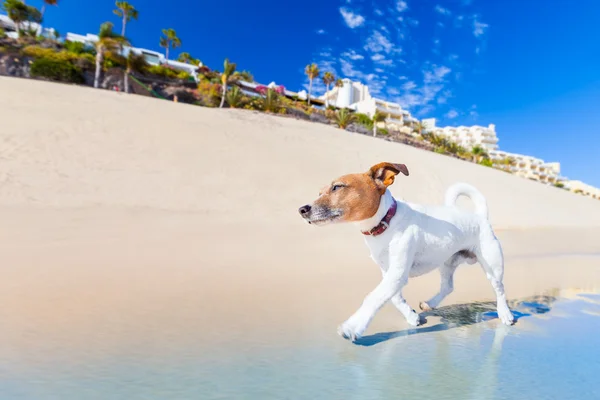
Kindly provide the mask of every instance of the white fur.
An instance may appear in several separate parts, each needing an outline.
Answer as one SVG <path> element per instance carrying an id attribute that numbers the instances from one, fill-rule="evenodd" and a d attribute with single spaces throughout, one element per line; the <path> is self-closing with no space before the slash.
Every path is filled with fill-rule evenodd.
<path id="1" fill-rule="evenodd" d="M 380 236 L 365 236 L 366 243 L 370 250 L 372 259 L 381 267 L 383 278 L 374 290 L 366 296 L 360 308 L 338 328 L 338 333 L 348 339 L 355 340 L 363 335 L 375 314 L 387 301 L 391 301 L 407 320 L 409 324 L 415 326 L 419 324 L 419 316 L 406 302 L 402 296 L 402 290 L 409 278 L 420 276 L 440 267 L 441 281 L 440 292 L 426 302 L 421 302 L 421 308 L 428 309 L 437 307 L 445 297 L 453 291 L 453 275 L 457 266 L 465 261 L 471 264 L 478 260 L 496 292 L 498 316 L 505 325 L 512 325 L 514 318 L 507 303 L 503 285 L 504 262 L 502 249 L 487 218 L 488 212 L 485 198 L 476 188 L 460 182 L 447 189 L 445 206 L 426 206 L 397 201 L 387 189 L 382 197 L 378 209 L 373 217 L 358 223 L 359 229 L 366 231 L 378 225 L 395 200 L 398 206 L 396 214 L 391 220 L 389 228 Z M 455 206 L 455 201 L 461 195 L 467 195 L 475 204 L 475 213 L 464 211 Z"/>

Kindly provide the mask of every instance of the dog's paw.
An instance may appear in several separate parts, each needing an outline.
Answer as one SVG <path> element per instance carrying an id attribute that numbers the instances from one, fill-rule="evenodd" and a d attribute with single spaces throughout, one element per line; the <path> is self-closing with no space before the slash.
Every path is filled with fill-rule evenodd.
<path id="1" fill-rule="evenodd" d="M 420 301 L 419 306 L 422 311 L 431 311 L 433 310 L 432 306 L 431 308 L 427 302 L 421 302 Z"/>
<path id="2" fill-rule="evenodd" d="M 416 313 L 415 310 L 412 310 L 410 314 L 406 317 L 406 319 L 409 325 L 414 326 L 419 326 L 421 324 L 421 320 L 419 314 Z"/>
<path id="3" fill-rule="evenodd" d="M 357 322 L 357 317 L 356 319 L 354 316 L 349 319 L 339 326 L 337 331 L 339 335 L 346 339 L 350 340 L 353 342 L 361 338 L 361 337 L 364 332 L 365 328 L 361 324 Z"/>
<path id="4" fill-rule="evenodd" d="M 507 308 L 502 308 L 504 309 L 498 309 L 498 315 L 503 324 L 507 325 L 509 326 L 514 324 L 515 320 L 514 316 L 511 311 Z"/>

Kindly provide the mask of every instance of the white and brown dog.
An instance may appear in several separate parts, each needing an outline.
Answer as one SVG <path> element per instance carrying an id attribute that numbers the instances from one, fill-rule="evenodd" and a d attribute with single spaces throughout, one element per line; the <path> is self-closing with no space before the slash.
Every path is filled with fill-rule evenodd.
<path id="1" fill-rule="evenodd" d="M 440 267 L 441 285 L 440 292 L 427 301 L 419 303 L 422 310 L 429 310 L 438 306 L 453 289 L 453 275 L 458 265 L 464 262 L 472 264 L 479 260 L 496 294 L 498 316 L 504 324 L 511 325 L 515 319 L 508 306 L 503 285 L 504 264 L 501 246 L 490 225 L 486 201 L 483 195 L 473 187 L 464 183 L 455 184 L 446 191 L 445 206 L 424 206 L 395 200 L 388 188 L 394 181 L 397 174 L 409 175 L 406 165 L 383 162 L 373 166 L 365 173 L 344 175 L 323 188 L 314 202 L 299 209 L 301 216 L 310 224 L 321 226 L 329 223 L 352 222 L 358 225 L 370 250 L 372 259 L 381 267 L 383 279 L 372 292 L 367 295 L 359 309 L 339 327 L 338 332 L 343 337 L 354 341 L 364 333 L 377 311 L 389 300 L 404 316 L 410 325 L 417 326 L 420 322 L 419 316 L 407 303 L 401 293 L 409 278 L 420 276 Z M 475 204 L 475 213 L 459 209 L 454 203 L 460 195 L 467 195 Z"/>

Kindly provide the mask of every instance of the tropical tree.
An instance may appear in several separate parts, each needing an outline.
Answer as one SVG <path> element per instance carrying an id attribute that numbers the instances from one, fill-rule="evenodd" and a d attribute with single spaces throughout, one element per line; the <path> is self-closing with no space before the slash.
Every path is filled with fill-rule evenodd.
<path id="1" fill-rule="evenodd" d="M 318 66 L 314 63 L 310 64 L 305 67 L 305 74 L 308 76 L 309 80 L 308 101 L 308 105 L 312 104 L 311 103 L 311 97 L 313 81 L 314 79 L 319 77 L 320 73 Z"/>
<path id="2" fill-rule="evenodd" d="M 335 82 L 335 77 L 332 73 L 328 71 L 329 72 L 325 72 L 322 78 L 323 83 L 326 85 L 326 107 L 329 107 L 329 99 L 328 94 L 330 85 Z"/>
<path id="3" fill-rule="evenodd" d="M 175 49 L 181 46 L 181 40 L 177 35 L 175 30 L 171 28 L 167 29 L 162 30 L 163 37 L 160 38 L 160 47 L 165 47 L 165 55 L 167 62 L 169 59 L 169 48 Z"/>
<path id="4" fill-rule="evenodd" d="M 272 89 L 273 88 L 268 88 L 264 96 L 262 103 L 262 110 L 266 112 L 277 112 L 280 108 L 280 97 L 276 90 Z"/>
<path id="5" fill-rule="evenodd" d="M 129 75 L 133 72 L 143 72 L 149 65 L 146 60 L 142 54 L 137 54 L 132 51 L 130 51 L 127 57 L 126 62 L 126 68 L 124 76 L 124 89 L 125 93 L 129 93 Z"/>
<path id="6" fill-rule="evenodd" d="M 201 64 L 201 60 L 192 57 L 189 52 L 182 52 L 178 57 L 177 61 L 198 66 Z"/>
<path id="7" fill-rule="evenodd" d="M 485 149 L 480 146 L 475 146 L 471 149 L 471 153 L 474 157 L 476 162 L 479 163 L 484 159 L 489 157 Z"/>
<path id="8" fill-rule="evenodd" d="M 135 7 L 126 1 L 115 1 L 116 9 L 112 11 L 116 15 L 121 18 L 122 22 L 121 36 L 125 37 L 126 31 L 126 27 L 127 23 L 133 19 L 137 20 L 139 15 L 138 10 L 135 9 Z"/>
<path id="9" fill-rule="evenodd" d="M 230 90 L 228 92 L 226 98 L 228 105 L 233 108 L 237 108 L 241 106 L 242 104 L 243 98 L 243 94 L 240 88 L 236 86 L 235 86 Z"/>
<path id="10" fill-rule="evenodd" d="M 371 121 L 373 126 L 373 136 L 376 136 L 377 132 L 377 123 L 385 121 L 386 117 L 386 115 L 376 110 L 372 117 Z"/>
<path id="11" fill-rule="evenodd" d="M 423 131 L 427 129 L 427 127 L 422 121 L 418 121 L 414 124 L 414 128 L 417 133 L 422 136 L 423 132 Z"/>
<path id="12" fill-rule="evenodd" d="M 251 82 L 250 83 L 254 82 L 254 78 L 252 74 L 248 71 L 237 71 L 230 77 L 234 80 L 239 81 Z"/>
<path id="13" fill-rule="evenodd" d="M 95 45 L 96 49 L 96 66 L 94 83 L 94 87 L 98 89 L 102 65 L 106 51 L 114 52 L 120 50 L 123 45 L 128 45 L 129 43 L 127 39 L 113 31 L 113 24 L 110 22 L 106 22 L 101 25 L 98 37 L 99 38 Z"/>
<path id="14" fill-rule="evenodd" d="M 222 91 L 222 96 L 220 106 L 221 109 L 224 105 L 227 91 L 228 83 L 230 78 L 234 73 L 236 69 L 236 63 L 230 63 L 228 59 L 225 59 L 224 64 L 224 69 L 221 75 Z"/>
<path id="15" fill-rule="evenodd" d="M 41 12 L 36 8 L 31 6 L 27 6 L 22 0 L 4 0 L 4 2 L 2 5 L 2 9 L 6 12 L 8 16 L 14 23 L 16 27 L 18 36 L 19 38 L 21 33 L 22 27 L 22 23 L 27 22 L 32 22 L 41 23 L 42 19 Z"/>
<path id="16" fill-rule="evenodd" d="M 356 120 L 356 115 L 352 113 L 349 109 L 345 108 L 339 110 L 335 113 L 335 117 L 334 119 L 336 123 L 341 129 L 345 129 L 350 125 Z"/>

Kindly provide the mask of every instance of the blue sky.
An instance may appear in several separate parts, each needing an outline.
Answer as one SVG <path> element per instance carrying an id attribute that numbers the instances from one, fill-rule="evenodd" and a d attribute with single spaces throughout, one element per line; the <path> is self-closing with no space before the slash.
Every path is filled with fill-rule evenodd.
<path id="1" fill-rule="evenodd" d="M 140 19 L 128 25 L 128 36 L 136 46 L 157 50 L 161 28 L 174 28 L 182 40 L 182 49 L 218 70 L 227 56 L 241 68 L 251 71 L 259 82 L 282 84 L 292 90 L 300 90 L 307 82 L 302 70 L 307 63 L 316 62 L 324 70 L 368 84 L 373 94 L 402 104 L 418 118 L 436 117 L 439 125 L 496 124 L 501 149 L 561 162 L 563 175 L 600 187 L 600 26 L 600 1 L 532 0 L 306 0 L 302 2 L 263 0 L 246 1 L 130 0 L 140 10 Z M 100 23 L 110 19 L 120 31 L 119 19 L 111 13 L 115 1 L 99 0 L 91 2 L 61 0 L 59 7 L 48 9 L 45 23 L 62 32 L 88 33 L 97 31 Z M 39 5 L 42 0 L 28 0 L 28 4 Z"/>

